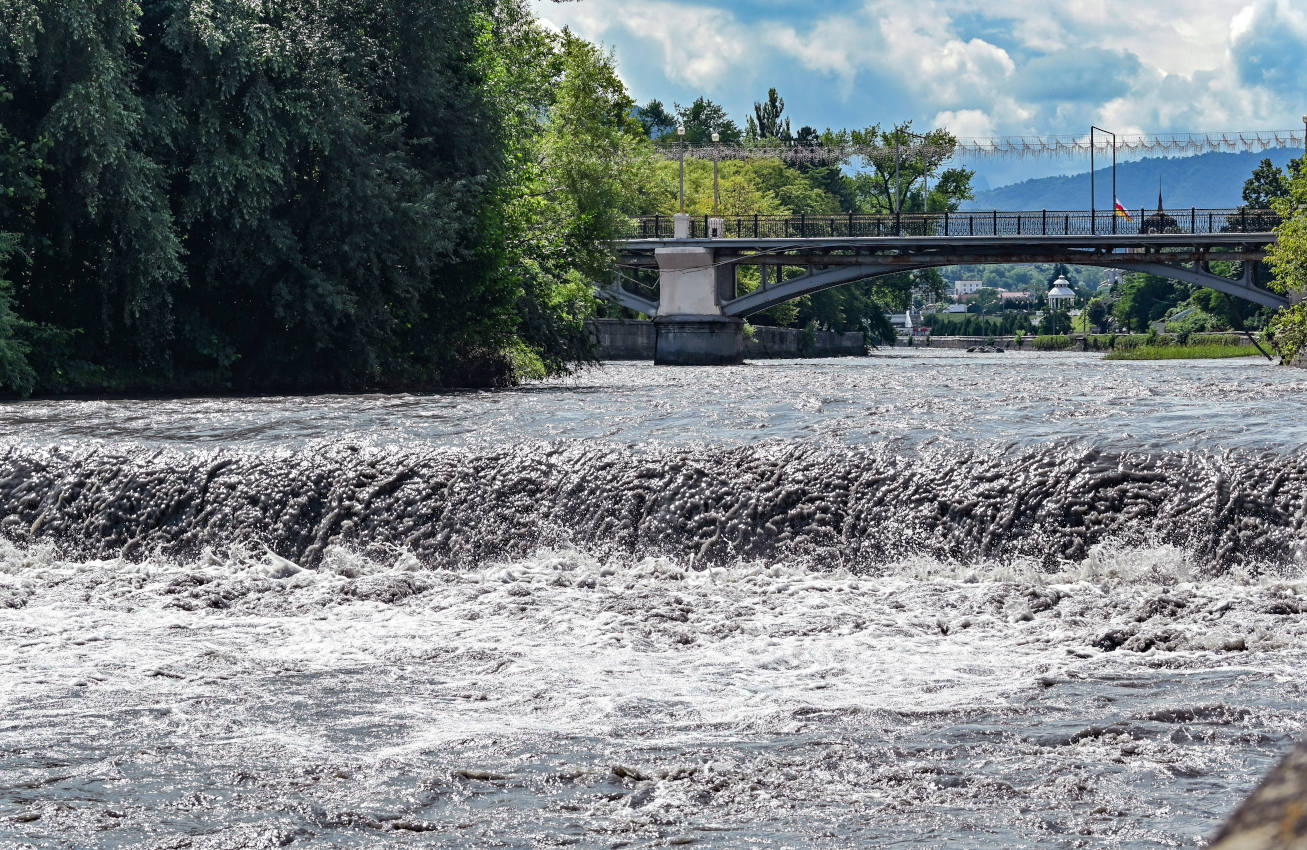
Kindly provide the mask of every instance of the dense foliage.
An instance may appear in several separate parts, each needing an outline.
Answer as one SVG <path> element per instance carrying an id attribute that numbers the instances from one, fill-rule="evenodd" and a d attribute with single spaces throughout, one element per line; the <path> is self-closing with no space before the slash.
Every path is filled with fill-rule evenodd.
<path id="1" fill-rule="evenodd" d="M 954 210 L 971 195 L 971 170 L 942 167 L 956 139 L 941 129 L 917 135 L 909 122 L 885 128 L 878 125 L 859 130 L 819 130 L 806 125 L 793 132 L 790 118 L 784 115 L 785 100 L 772 88 L 765 99 L 754 103 L 753 115 L 746 116 L 744 130 L 719 105 L 703 97 L 668 108 L 656 98 L 635 109 L 634 116 L 653 145 L 663 152 L 639 192 L 642 213 L 670 215 L 681 209 L 679 145 L 709 145 L 714 132 L 722 142 L 767 147 L 828 147 L 852 142 L 882 146 L 893 153 L 864 160 L 819 163 L 758 158 L 720 161 L 715 172 L 712 161 L 695 158 L 684 159 L 684 209 L 691 214 L 731 216 L 857 213 L 886 214 Z M 942 295 L 945 283 L 937 270 L 931 269 L 871 279 L 795 299 L 750 317 L 753 323 L 797 327 L 818 326 L 840 331 L 864 330 L 880 341 L 894 338 L 885 311 L 906 309 L 915 292 Z M 739 282 L 741 292 L 751 292 L 761 284 L 756 269 L 741 268 Z M 924 137 L 933 152 L 923 160 L 918 152 Z M 786 269 L 786 277 L 804 273 L 802 269 Z M 621 314 L 619 309 L 608 307 L 603 312 Z M 675 133 L 678 125 L 685 130 L 683 138 Z"/>
<path id="2" fill-rule="evenodd" d="M 1277 241 L 1269 251 L 1268 261 L 1274 271 L 1271 287 L 1296 299 L 1297 303 L 1277 315 L 1272 325 L 1277 346 L 1286 362 L 1294 361 L 1307 353 L 1307 170 L 1300 168 L 1294 172 L 1287 186 L 1287 194 L 1274 200 L 1275 208 L 1285 219 L 1276 229 Z"/>
<path id="3" fill-rule="evenodd" d="M 584 280 L 607 262 L 607 243 L 619 225 L 642 137 L 610 58 L 568 34 L 551 34 L 536 24 L 520 0 L 302 0 L 275 3 L 186 0 L 0 0 L 0 233 L 8 233 L 0 306 L 0 387 L 19 392 L 79 388 L 239 389 L 382 386 L 506 380 L 516 364 L 557 371 L 584 355 L 581 321 L 590 303 Z"/>

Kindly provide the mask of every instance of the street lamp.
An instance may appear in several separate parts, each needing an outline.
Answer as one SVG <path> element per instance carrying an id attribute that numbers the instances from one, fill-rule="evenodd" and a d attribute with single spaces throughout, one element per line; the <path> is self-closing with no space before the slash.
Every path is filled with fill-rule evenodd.
<path id="1" fill-rule="evenodd" d="M 1116 233 L 1116 223 L 1115 206 L 1117 197 L 1116 190 L 1116 137 L 1114 133 L 1091 125 L 1090 133 L 1091 179 L 1091 234 L 1096 234 L 1095 168 L 1094 163 L 1095 143 L 1094 132 L 1101 132 L 1112 137 L 1112 223 L 1112 232 Z"/>
<path id="2" fill-rule="evenodd" d="M 904 131 L 910 136 L 918 140 L 921 153 L 921 162 L 923 174 L 923 229 L 924 227 L 924 215 L 929 213 L 928 203 L 929 199 L 929 170 L 927 156 L 927 145 L 929 141 L 929 136 L 911 131 Z"/>
<path id="3" fill-rule="evenodd" d="M 684 141 L 685 131 L 684 125 L 677 125 L 676 131 L 680 145 L 679 148 L 680 153 L 679 158 L 680 167 L 679 170 L 679 211 L 685 214 L 685 145 Z"/>
<path id="4" fill-rule="evenodd" d="M 720 134 L 714 131 L 711 135 L 711 139 L 714 144 L 713 161 L 713 212 L 715 216 L 718 212 L 719 202 L 718 175 L 719 152 L 716 147 L 720 140 Z"/>

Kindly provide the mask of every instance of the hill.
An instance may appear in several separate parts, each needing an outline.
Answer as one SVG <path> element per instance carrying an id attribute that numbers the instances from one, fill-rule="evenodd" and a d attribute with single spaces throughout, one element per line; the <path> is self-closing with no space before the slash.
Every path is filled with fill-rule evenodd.
<path id="1" fill-rule="evenodd" d="M 1163 157 L 1149 158 L 1117 164 L 1117 194 L 1124 206 L 1135 209 L 1156 207 L 1159 177 L 1167 208 L 1228 208 L 1240 205 L 1242 186 L 1263 158 L 1269 158 L 1282 169 L 1290 159 L 1303 155 L 1300 149 L 1276 149 L 1262 152 L 1210 153 L 1184 157 Z M 1089 172 L 1071 175 L 1037 178 L 978 192 L 974 201 L 964 203 L 962 208 L 968 210 L 991 210 L 1088 209 L 1090 199 Z M 1105 210 L 1111 206 L 1111 167 L 1097 169 L 1097 206 Z"/>

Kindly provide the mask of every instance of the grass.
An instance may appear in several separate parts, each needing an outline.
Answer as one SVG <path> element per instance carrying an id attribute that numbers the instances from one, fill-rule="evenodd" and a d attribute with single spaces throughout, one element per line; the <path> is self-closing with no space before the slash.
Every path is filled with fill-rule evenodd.
<path id="1" fill-rule="evenodd" d="M 1184 345 L 1173 344 L 1159 345 L 1143 345 L 1127 349 L 1119 349 L 1107 353 L 1104 358 L 1108 360 L 1160 360 L 1222 358 L 1256 356 L 1261 356 L 1255 347 L 1250 346 L 1210 343 Z"/>

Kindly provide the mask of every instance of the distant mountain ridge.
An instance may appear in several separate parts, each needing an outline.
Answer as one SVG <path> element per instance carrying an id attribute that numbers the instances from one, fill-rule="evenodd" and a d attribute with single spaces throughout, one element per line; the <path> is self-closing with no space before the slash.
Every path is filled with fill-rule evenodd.
<path id="1" fill-rule="evenodd" d="M 1231 208 L 1240 205 L 1243 185 L 1263 158 L 1284 169 L 1289 160 L 1303 155 L 1302 149 L 1275 149 L 1262 152 L 1209 153 L 1185 157 L 1158 157 L 1117 164 L 1117 195 L 1125 207 L 1156 209 L 1159 177 L 1165 205 L 1169 208 Z M 963 210 L 1041 210 L 1089 209 L 1090 200 L 1089 173 L 1084 172 L 1073 175 L 1037 178 L 977 192 L 975 200 L 962 204 Z M 1096 206 L 1101 209 L 1111 209 L 1111 167 L 1096 170 Z"/>

